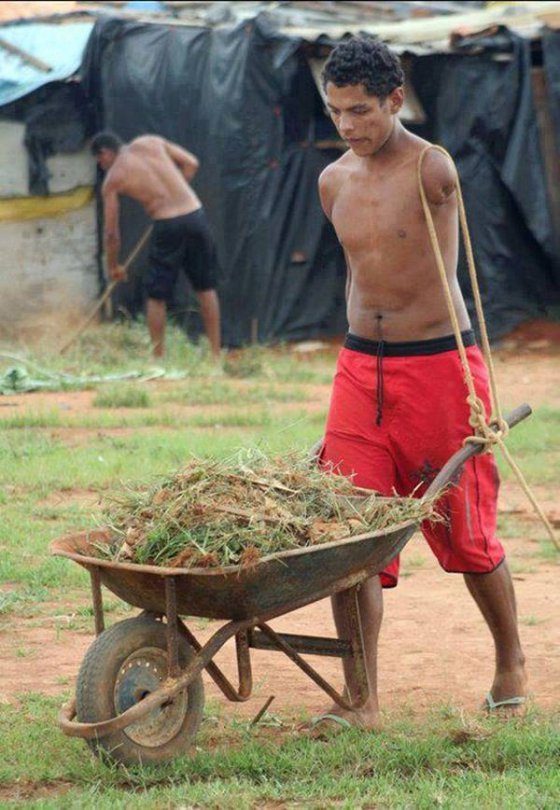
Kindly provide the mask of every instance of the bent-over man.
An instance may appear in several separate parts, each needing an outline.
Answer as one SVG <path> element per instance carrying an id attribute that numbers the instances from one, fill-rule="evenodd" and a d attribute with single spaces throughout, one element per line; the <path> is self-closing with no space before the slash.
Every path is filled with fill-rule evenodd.
<path id="1" fill-rule="evenodd" d="M 190 184 L 199 167 L 198 159 L 185 149 L 158 136 L 144 135 L 125 145 L 114 133 L 102 132 L 93 137 L 91 149 L 99 165 L 107 174 L 102 187 L 105 219 L 105 245 L 109 276 L 113 279 L 123 279 L 125 275 L 118 262 L 120 243 L 119 218 L 119 196 L 124 195 L 139 201 L 153 222 L 149 253 L 150 266 L 145 281 L 147 300 L 146 316 L 155 357 L 163 357 L 167 308 L 180 270 L 184 268 L 199 302 L 204 326 L 214 359 L 220 358 L 220 308 L 216 291 L 217 273 L 217 255 L 205 212 L 199 199 Z"/>
<path id="2" fill-rule="evenodd" d="M 397 117 L 403 103 L 403 72 L 398 59 L 381 41 L 357 37 L 335 47 L 324 68 L 323 79 L 331 118 L 349 150 L 320 174 L 319 189 L 322 205 L 337 234 L 347 260 L 347 314 L 349 330 L 338 360 L 321 458 L 323 464 L 346 476 L 354 476 L 355 484 L 387 495 L 420 496 L 438 471 L 471 433 L 467 390 L 441 280 L 436 265 L 418 187 L 417 170 L 420 155 L 429 144 L 405 129 Z M 496 653 L 494 679 L 486 699 L 488 708 L 508 713 L 521 712 L 527 689 L 525 663 L 518 633 L 514 592 L 503 548 L 496 536 L 498 477 L 492 454 L 482 454 L 468 461 L 459 480 L 439 501 L 447 520 L 423 526 L 423 533 L 444 571 L 461 573 L 492 634 Z M 489 413 L 487 370 L 475 339 L 457 279 L 458 227 L 455 169 L 446 156 L 434 149 L 425 155 L 421 177 L 435 224 L 476 388 Z M 377 645 L 383 610 L 382 589 L 397 586 L 400 562 L 396 559 L 378 576 L 372 577 L 359 591 L 359 606 L 365 642 L 371 699 L 360 711 L 343 712 L 336 706 L 328 712 L 370 729 L 378 726 Z M 339 636 L 348 636 L 341 604 L 335 595 L 332 603 Z M 351 696 L 358 694 L 350 667 L 346 667 L 346 687 Z"/>

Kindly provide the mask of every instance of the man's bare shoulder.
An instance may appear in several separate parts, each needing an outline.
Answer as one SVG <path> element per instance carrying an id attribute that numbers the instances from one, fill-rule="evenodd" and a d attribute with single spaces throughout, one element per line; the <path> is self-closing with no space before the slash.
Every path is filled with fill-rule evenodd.
<path id="1" fill-rule="evenodd" d="M 131 141 L 127 146 L 127 150 L 132 154 L 143 154 L 156 152 L 160 152 L 164 146 L 165 140 L 162 136 L 148 134 L 139 136 Z"/>
<path id="2" fill-rule="evenodd" d="M 346 177 L 352 166 L 352 154 L 349 150 L 335 161 L 329 164 L 322 172 L 319 177 L 319 184 L 327 187 L 342 181 Z"/>
<path id="3" fill-rule="evenodd" d="M 440 205 L 446 202 L 453 194 L 457 186 L 457 173 L 454 163 L 450 156 L 442 151 L 440 147 L 418 138 L 418 144 L 416 150 L 416 157 L 417 161 L 424 152 L 422 160 L 422 182 L 429 201 L 435 205 Z"/>
<path id="4" fill-rule="evenodd" d="M 350 151 L 348 151 L 338 159 L 325 168 L 320 175 L 318 180 L 319 190 L 322 205 L 325 212 L 329 218 L 333 203 L 339 190 L 347 178 L 352 169 L 353 157 Z"/>
<path id="5" fill-rule="evenodd" d="M 119 154 L 106 176 L 102 185 L 102 193 L 105 194 L 119 192 L 123 185 L 126 174 L 125 158 Z"/>

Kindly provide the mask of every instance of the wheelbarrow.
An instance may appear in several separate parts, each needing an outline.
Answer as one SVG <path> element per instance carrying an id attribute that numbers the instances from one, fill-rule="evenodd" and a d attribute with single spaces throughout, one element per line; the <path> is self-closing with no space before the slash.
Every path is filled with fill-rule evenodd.
<path id="1" fill-rule="evenodd" d="M 95 556 L 94 547 L 110 542 L 109 532 L 101 530 L 72 534 L 52 542 L 51 553 L 70 558 L 90 572 L 96 637 L 85 656 L 78 675 L 75 700 L 61 709 L 58 723 L 65 734 L 84 738 L 94 752 L 125 764 L 164 762 L 185 753 L 194 741 L 202 719 L 204 699 L 201 671 L 205 669 L 229 701 L 246 701 L 252 693 L 251 649 L 281 650 L 341 708 L 353 710 L 365 705 L 369 695 L 364 645 L 357 600 L 360 584 L 383 570 L 402 549 L 418 528 L 417 521 L 408 521 L 384 530 L 268 556 L 250 567 L 194 568 L 186 570 L 105 560 Z M 338 592 L 344 609 L 347 613 L 349 638 L 340 639 L 278 633 L 271 628 L 269 621 Z M 302 654 L 346 658 L 355 672 L 356 694 L 351 698 L 338 692 L 303 658 Z M 424 497 L 434 497 L 454 480 L 464 463 L 483 448 L 471 443 L 454 454 L 431 483 Z M 126 602 L 141 609 L 141 614 L 105 629 L 101 585 Z M 230 638 L 235 638 L 239 686 L 233 685 L 212 659 Z M 202 646 L 180 616 L 226 620 Z M 522 405 L 506 418 L 511 428 L 531 413 L 529 405 Z"/>

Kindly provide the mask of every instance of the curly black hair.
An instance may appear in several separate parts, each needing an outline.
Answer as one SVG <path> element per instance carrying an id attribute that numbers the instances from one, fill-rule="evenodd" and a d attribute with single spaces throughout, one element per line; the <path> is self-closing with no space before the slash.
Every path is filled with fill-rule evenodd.
<path id="1" fill-rule="evenodd" d="M 404 72 L 401 66 L 398 56 L 389 49 L 386 44 L 377 39 L 363 36 L 352 38 L 342 42 L 333 49 L 322 71 L 322 78 L 324 89 L 329 81 L 338 87 L 352 85 L 363 84 L 368 95 L 379 97 L 382 102 L 394 89 L 403 85 L 404 81 Z"/>

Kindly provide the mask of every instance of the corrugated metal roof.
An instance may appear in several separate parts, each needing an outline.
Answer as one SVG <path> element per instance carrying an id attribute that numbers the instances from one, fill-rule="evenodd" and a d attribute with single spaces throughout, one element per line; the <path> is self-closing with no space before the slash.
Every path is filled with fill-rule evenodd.
<path id="1" fill-rule="evenodd" d="M 453 33 L 474 34 L 495 25 L 502 25 L 525 37 L 532 38 L 539 35 L 544 26 L 560 28 L 560 2 L 540 2 L 528 2 L 520 6 L 496 5 L 483 10 L 449 16 L 437 16 L 424 19 L 411 19 L 399 22 L 388 23 L 373 21 L 369 24 L 348 25 L 336 23 L 327 27 L 305 26 L 284 28 L 285 32 L 313 42 L 322 37 L 338 41 L 346 34 L 357 34 L 363 31 L 374 34 L 391 45 L 397 51 L 411 51 L 415 53 L 442 52 L 450 50 L 450 38 Z"/>
<path id="2" fill-rule="evenodd" d="M 410 51 L 418 54 L 449 51 L 451 35 L 458 31 L 467 34 L 475 33 L 495 25 L 502 25 L 525 37 L 532 38 L 538 36 L 544 26 L 560 27 L 560 2 L 556 0 L 528 0 L 522 4 L 493 3 L 482 9 L 477 2 L 452 3 L 420 2 L 284 2 L 247 2 L 243 0 L 227 2 L 176 2 L 161 3 L 174 15 L 145 15 L 137 11 L 128 13 L 147 21 L 164 21 L 176 25 L 205 25 L 211 27 L 228 26 L 265 12 L 270 23 L 283 33 L 314 42 L 318 40 L 337 41 L 347 34 L 357 34 L 363 31 L 374 34 L 391 44 L 397 52 Z M 105 8 L 117 6 L 126 12 L 126 3 L 103 4 Z M 407 17 L 403 19 L 402 7 L 407 7 Z M 101 5 L 91 2 L 89 7 Z M 458 9 L 469 9 L 459 14 Z"/>

